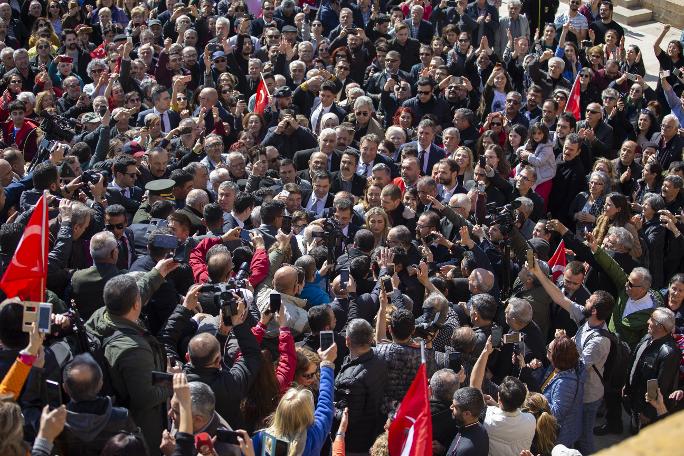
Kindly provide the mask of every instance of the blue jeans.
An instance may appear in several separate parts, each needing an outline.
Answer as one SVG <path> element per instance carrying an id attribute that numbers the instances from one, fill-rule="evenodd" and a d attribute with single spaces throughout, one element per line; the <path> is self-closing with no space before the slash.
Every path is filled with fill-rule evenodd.
<path id="1" fill-rule="evenodd" d="M 582 433 L 577 445 L 577 449 L 585 456 L 592 454 L 595 450 L 593 429 L 595 425 L 597 412 L 602 402 L 602 398 L 597 401 L 583 404 L 582 429 Z"/>

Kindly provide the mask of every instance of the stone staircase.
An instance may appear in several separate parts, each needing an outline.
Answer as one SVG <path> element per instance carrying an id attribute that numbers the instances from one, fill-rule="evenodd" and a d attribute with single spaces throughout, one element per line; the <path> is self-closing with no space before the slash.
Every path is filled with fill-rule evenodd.
<path id="1" fill-rule="evenodd" d="M 620 0 L 615 2 L 616 4 L 613 11 L 613 16 L 614 20 L 622 24 L 629 26 L 645 22 L 651 21 L 653 17 L 653 13 L 652 10 L 642 7 L 642 0 Z"/>

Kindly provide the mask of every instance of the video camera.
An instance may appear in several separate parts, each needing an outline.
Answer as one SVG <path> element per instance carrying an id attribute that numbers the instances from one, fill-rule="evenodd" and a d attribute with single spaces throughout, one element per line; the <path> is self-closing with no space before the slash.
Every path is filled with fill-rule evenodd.
<path id="1" fill-rule="evenodd" d="M 517 217 L 515 210 L 521 206 L 520 201 L 514 200 L 512 203 L 504 205 L 503 207 L 499 207 L 494 203 L 488 203 L 486 206 L 487 212 L 486 221 L 488 225 L 493 225 L 498 224 L 501 232 L 506 238 L 513 229 L 513 225 Z"/>
<path id="2" fill-rule="evenodd" d="M 438 311 L 431 322 L 424 322 L 416 324 L 413 335 L 416 337 L 419 337 L 423 339 L 429 339 L 433 338 L 437 333 L 443 326 L 443 325 L 439 323 L 440 318 L 440 314 Z"/>
<path id="3" fill-rule="evenodd" d="M 245 287 L 249 274 L 249 263 L 243 262 L 235 277 L 231 277 L 228 281 L 224 283 L 203 285 L 200 289 L 199 301 L 211 301 L 216 309 L 221 309 L 223 316 L 223 324 L 227 326 L 231 326 L 231 316 L 237 315 L 237 309 L 238 305 L 237 298 L 241 296 L 240 289 Z"/>
<path id="4" fill-rule="evenodd" d="M 335 246 L 337 239 L 346 240 L 347 237 L 343 234 L 342 229 L 339 225 L 338 221 L 332 217 L 328 217 L 324 220 L 323 227 L 324 232 L 316 232 L 312 233 L 314 238 L 319 238 L 323 239 L 326 246 Z"/>

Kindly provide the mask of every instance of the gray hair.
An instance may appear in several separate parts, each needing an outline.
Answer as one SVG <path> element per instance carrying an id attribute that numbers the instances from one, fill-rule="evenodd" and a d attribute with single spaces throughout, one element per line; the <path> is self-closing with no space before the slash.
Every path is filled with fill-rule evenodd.
<path id="1" fill-rule="evenodd" d="M 290 62 L 289 67 L 290 71 L 293 67 L 299 66 L 303 66 L 305 69 L 306 67 L 306 63 L 300 60 L 294 60 Z"/>
<path id="2" fill-rule="evenodd" d="M 227 161 L 229 164 L 233 161 L 239 159 L 240 159 L 244 160 L 244 156 L 239 152 L 235 151 L 228 153 L 227 157 Z"/>
<path id="3" fill-rule="evenodd" d="M 17 95 L 17 99 L 25 103 L 29 103 L 33 105 L 35 105 L 36 99 L 36 97 L 34 93 L 26 91 L 22 91 Z"/>
<path id="4" fill-rule="evenodd" d="M 666 307 L 657 307 L 651 314 L 651 318 L 663 327 L 668 333 L 672 331 L 675 325 L 675 316 L 673 311 Z"/>
<path id="5" fill-rule="evenodd" d="M 466 209 L 469 213 L 472 207 L 472 201 L 470 197 L 466 194 L 459 193 L 452 196 L 449 202 L 450 203 L 453 201 L 457 203 L 457 204 L 465 209 Z"/>
<path id="6" fill-rule="evenodd" d="M 603 183 L 603 191 L 601 196 L 605 196 L 611 192 L 611 180 L 605 172 L 601 171 L 595 171 L 590 174 L 589 180 L 595 177 L 600 178 Z"/>
<path id="7" fill-rule="evenodd" d="M 449 303 L 447 299 L 441 293 L 437 292 L 433 292 L 424 300 L 423 304 L 423 308 L 432 308 L 436 311 L 440 313 L 439 323 L 443 323 L 446 319 L 448 310 L 449 310 Z"/>
<path id="8" fill-rule="evenodd" d="M 521 211 L 525 214 L 526 217 L 529 217 L 531 213 L 532 213 L 534 209 L 534 205 L 533 201 L 529 198 L 525 197 L 519 197 L 515 199 L 521 203 L 520 207 Z"/>
<path id="9" fill-rule="evenodd" d="M 86 220 L 91 219 L 94 214 L 93 210 L 84 204 L 79 202 L 72 202 L 72 216 L 71 218 L 72 222 L 72 226 L 85 224 Z"/>
<path id="10" fill-rule="evenodd" d="M 98 68 L 102 68 L 107 69 L 108 67 L 106 62 L 102 59 L 97 58 L 92 60 L 88 63 L 86 70 L 87 75 L 92 79 L 92 70 Z"/>
<path id="11" fill-rule="evenodd" d="M 350 321 L 348 324 L 346 335 L 352 347 L 366 347 L 372 345 L 374 338 L 374 331 L 370 324 L 365 319 L 357 318 Z"/>
<path id="12" fill-rule="evenodd" d="M 364 95 L 364 90 L 359 87 L 351 87 L 348 92 L 347 94 L 349 97 L 354 96 L 355 96 L 359 97 Z"/>
<path id="13" fill-rule="evenodd" d="M 441 369 L 435 372 L 430 379 L 430 386 L 432 397 L 442 402 L 450 402 L 459 386 L 458 380 L 455 372 L 451 369 L 445 368 L 446 369 Z"/>
<path id="14" fill-rule="evenodd" d="M 220 25 L 224 25 L 230 29 L 230 21 L 228 18 L 224 17 L 219 17 L 216 21 L 215 25 L 217 26 Z"/>
<path id="15" fill-rule="evenodd" d="M 324 128 L 319 134 L 319 140 L 320 140 L 325 137 L 329 136 L 333 136 L 337 137 L 337 133 L 335 129 L 333 128 Z"/>
<path id="16" fill-rule="evenodd" d="M 665 121 L 666 120 L 670 120 L 675 122 L 676 123 L 676 127 L 678 128 L 680 127 L 680 123 L 677 117 L 673 114 L 669 114 L 665 116 L 664 116 L 662 121 L 661 123 Z"/>
<path id="17" fill-rule="evenodd" d="M 514 319 L 522 324 L 526 325 L 533 320 L 533 311 L 532 307 L 528 301 L 524 299 L 516 298 L 510 298 L 507 306 L 505 310 L 506 315 L 510 318 Z"/>
<path id="18" fill-rule="evenodd" d="M 223 181 L 219 186 L 219 191 L 221 190 L 225 190 L 227 189 L 232 190 L 236 193 L 240 191 L 238 186 L 235 182 L 231 181 Z"/>
<path id="19" fill-rule="evenodd" d="M 207 194 L 204 190 L 200 189 L 193 189 L 187 194 L 186 199 L 186 204 L 189 206 L 199 210 L 200 208 L 209 203 L 209 199 Z"/>
<path id="20" fill-rule="evenodd" d="M 193 381 L 188 383 L 190 389 L 192 414 L 200 416 L 208 420 L 212 420 L 215 410 L 215 395 L 211 388 L 205 383 L 197 381 Z"/>
<path id="21" fill-rule="evenodd" d="M 27 50 L 23 48 L 19 48 L 13 52 L 13 58 L 16 59 L 17 57 L 25 54 L 28 55 L 28 51 Z"/>
<path id="22" fill-rule="evenodd" d="M 617 240 L 616 242 L 620 245 L 627 251 L 631 251 L 634 244 L 634 240 L 632 235 L 626 228 L 613 226 L 608 229 L 608 235 L 616 236 Z"/>
<path id="23" fill-rule="evenodd" d="M 444 129 L 442 133 L 442 137 L 443 136 L 447 134 L 450 134 L 458 138 L 460 143 L 460 133 L 458 129 L 454 127 L 449 127 L 445 129 Z"/>
<path id="24" fill-rule="evenodd" d="M 369 112 L 373 112 L 375 111 L 372 99 L 369 97 L 364 95 L 357 98 L 354 103 L 354 110 L 355 110 L 366 107 L 371 111 Z"/>
<path id="25" fill-rule="evenodd" d="M 91 258 L 92 256 L 94 262 L 97 262 L 105 260 L 109 258 L 112 251 L 117 248 L 118 244 L 116 239 L 113 233 L 109 231 L 101 231 L 92 236 L 89 247 Z"/>
<path id="26" fill-rule="evenodd" d="M 607 88 L 602 91 L 602 98 L 605 97 L 612 97 L 616 99 L 620 98 L 618 91 L 612 88 Z"/>
<path id="27" fill-rule="evenodd" d="M 565 63 L 563 59 L 559 57 L 551 57 L 548 62 L 549 64 L 550 65 L 555 62 L 559 64 L 561 68 L 561 70 L 564 70 L 565 66 Z"/>
<path id="28" fill-rule="evenodd" d="M 218 168 L 211 171 L 209 175 L 210 182 L 213 186 L 217 186 L 231 178 L 228 170 L 224 168 Z"/>
<path id="29" fill-rule="evenodd" d="M 650 272 L 647 268 L 641 267 L 636 267 L 631 271 L 634 273 L 640 276 L 645 283 L 644 286 L 645 287 L 649 289 L 652 283 L 652 276 Z"/>
<path id="30" fill-rule="evenodd" d="M 665 209 L 666 205 L 664 200 L 661 195 L 653 193 L 647 193 L 644 197 L 642 203 L 643 205 L 647 204 L 656 212 Z"/>

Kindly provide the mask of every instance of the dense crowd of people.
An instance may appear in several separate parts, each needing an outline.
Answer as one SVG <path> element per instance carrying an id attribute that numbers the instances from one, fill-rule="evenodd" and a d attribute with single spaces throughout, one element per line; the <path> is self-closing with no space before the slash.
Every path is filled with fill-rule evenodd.
<path id="1" fill-rule="evenodd" d="M 0 3 L 0 188 L 0 266 L 8 268 L 38 204 L 48 204 L 46 302 L 52 305 L 49 329 L 26 323 L 27 296 L 9 296 L 0 307 L 0 455 L 50 455 L 389 455 L 388 429 L 421 364 L 429 378 L 433 454 L 454 456 L 590 454 L 596 451 L 595 435 L 632 434 L 680 408 L 684 325 L 684 57 L 682 41 L 663 42 L 670 28 L 667 24 L 650 49 L 625 44 L 625 29 L 612 19 L 613 3 L 605 0 L 573 0 L 560 12 L 557 0 L 432 0 L 383 1 L 357 0 L 118 0 L 14 0 Z M 660 65 L 655 89 L 645 82 L 644 53 L 654 53 Z"/>

